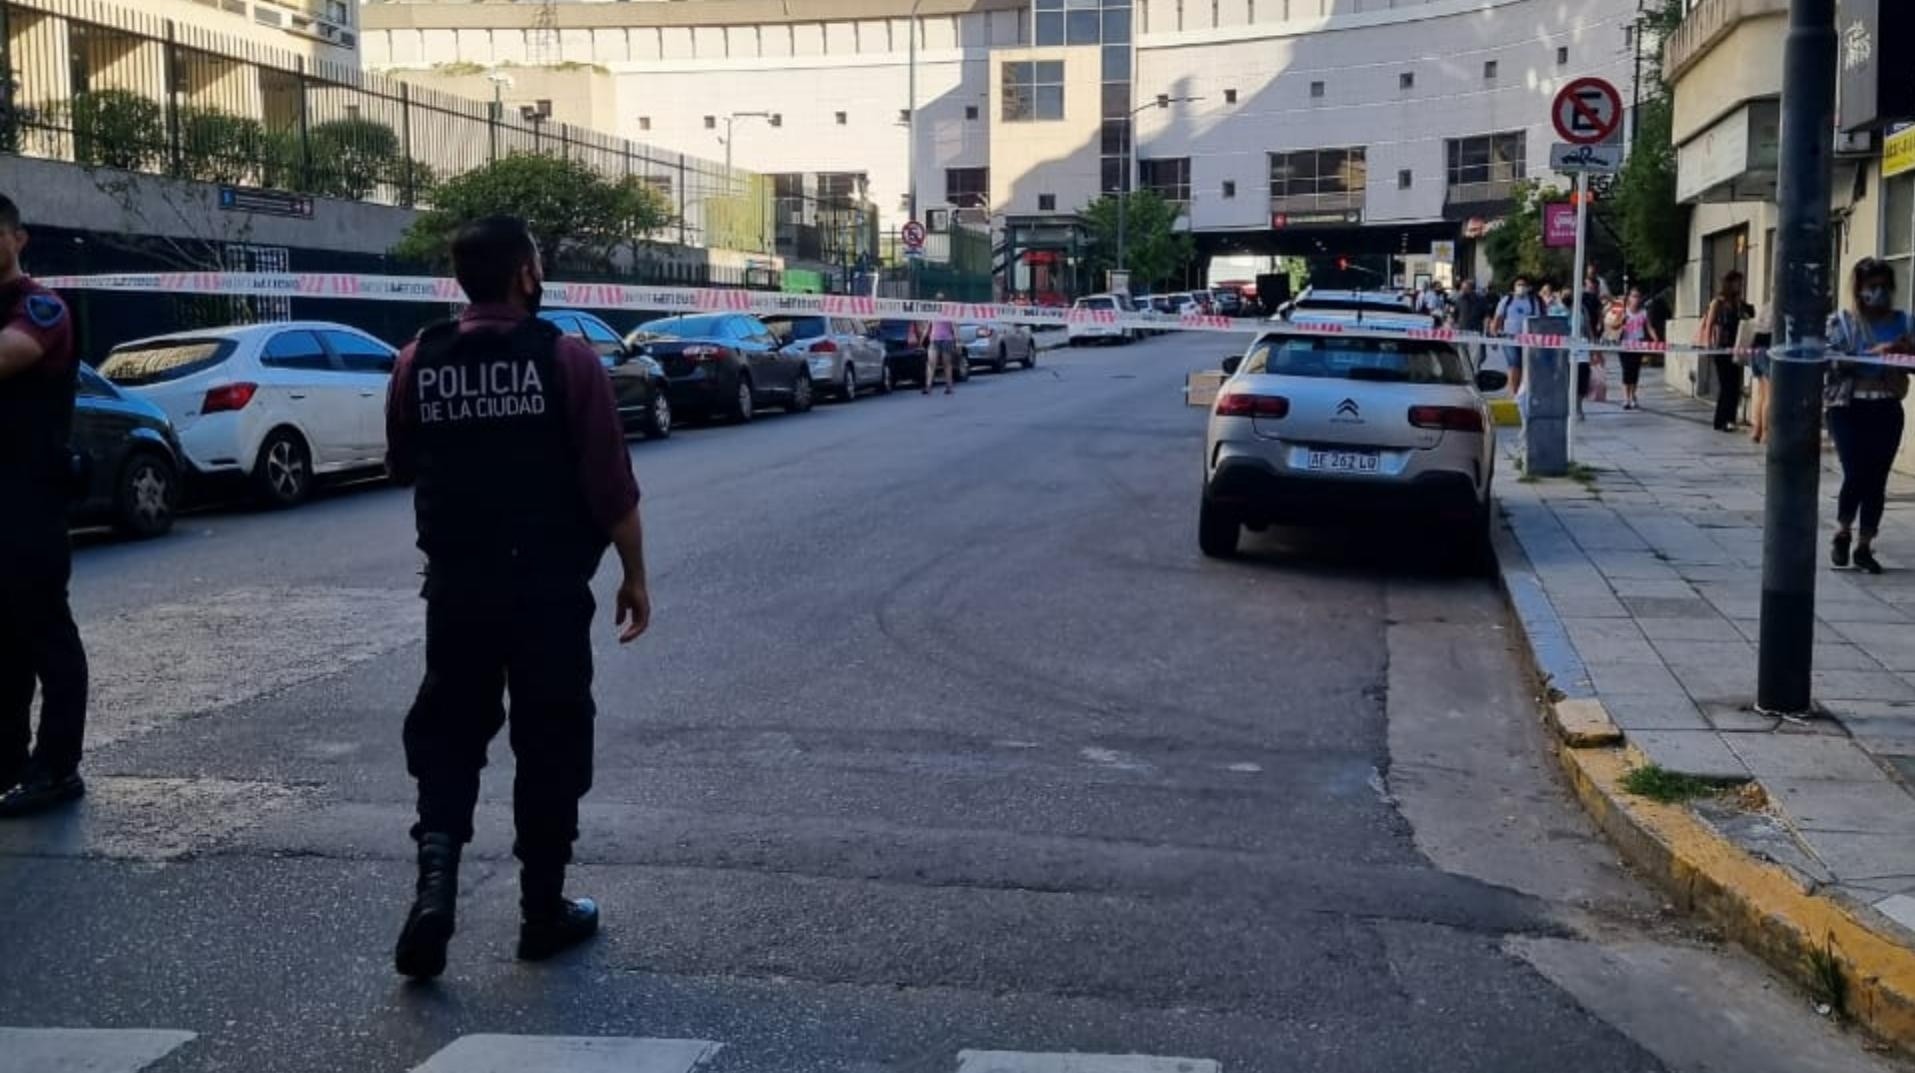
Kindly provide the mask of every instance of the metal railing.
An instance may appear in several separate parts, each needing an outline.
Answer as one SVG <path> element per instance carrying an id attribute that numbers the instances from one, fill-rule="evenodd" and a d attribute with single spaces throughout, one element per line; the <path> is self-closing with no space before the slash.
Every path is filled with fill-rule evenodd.
<path id="1" fill-rule="evenodd" d="M 97 0 L 0 0 L 0 151 L 179 178 L 405 206 L 429 205 L 434 184 L 515 152 L 542 153 L 578 160 L 609 178 L 639 175 L 663 194 L 675 218 L 655 238 L 687 245 L 772 253 L 768 185 L 754 173 L 571 125 L 508 114 L 495 102 L 468 99 Z"/>

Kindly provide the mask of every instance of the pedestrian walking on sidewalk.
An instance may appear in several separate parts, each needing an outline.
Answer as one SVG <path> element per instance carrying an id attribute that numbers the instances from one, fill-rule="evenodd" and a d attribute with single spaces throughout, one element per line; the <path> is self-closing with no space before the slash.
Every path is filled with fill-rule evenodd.
<path id="1" fill-rule="evenodd" d="M 935 385 L 937 371 L 941 366 L 945 375 L 945 395 L 954 392 L 957 338 L 954 323 L 940 316 L 932 322 L 928 332 L 925 375 L 920 393 L 929 394 Z M 940 292 L 935 299 L 941 303 L 946 301 L 946 296 Z"/>
<path id="2" fill-rule="evenodd" d="M 1543 314 L 1543 305 L 1531 292 L 1528 278 L 1520 275 L 1514 279 L 1511 292 L 1497 304 L 1491 327 L 1492 333 L 1500 336 L 1517 337 L 1527 332 L 1529 319 Z M 1523 348 L 1517 344 L 1502 348 L 1509 379 L 1509 390 L 1513 396 L 1520 396 L 1523 382 Z"/>
<path id="3" fill-rule="evenodd" d="M 418 787 L 416 896 L 395 948 L 395 968 L 409 978 L 433 978 L 442 973 L 454 928 L 459 856 L 473 835 L 473 816 L 488 746 L 507 718 L 505 696 L 510 691 L 510 741 L 517 765 L 512 797 L 521 883 L 520 960 L 542 961 L 595 935 L 600 914 L 591 900 L 563 897 L 565 874 L 578 832 L 578 803 L 592 782 L 594 722 L 590 628 L 596 610 L 590 584 L 609 542 L 624 568 L 614 601 L 620 643 L 633 641 L 648 628 L 650 611 L 636 486 L 608 374 L 593 350 L 538 317 L 543 275 L 538 248 L 523 220 L 497 215 L 468 223 L 452 240 L 453 271 L 471 304 L 457 320 L 430 326 L 401 352 L 391 377 L 387 408 L 388 467 L 395 483 L 414 486 L 418 547 L 425 553 L 426 671 L 402 732 L 408 768 Z"/>
<path id="4" fill-rule="evenodd" d="M 1836 359 L 1831 362 L 1824 393 L 1829 428 L 1844 472 L 1838 498 L 1838 530 L 1832 541 L 1831 561 L 1837 568 L 1853 564 L 1874 575 L 1884 570 L 1871 549 L 1885 509 L 1887 483 L 1905 425 L 1902 399 L 1908 394 L 1908 372 L 1890 365 Z M 1896 273 L 1888 263 L 1871 258 L 1860 261 L 1853 270 L 1851 292 L 1853 307 L 1832 316 L 1827 333 L 1832 354 L 1856 356 L 1915 353 L 1909 315 L 1895 308 Z"/>
<path id="5" fill-rule="evenodd" d="M 1723 275 L 1718 291 L 1706 309 L 1699 328 L 1698 345 L 1710 349 L 1724 351 L 1711 356 L 1716 379 L 1716 404 L 1713 423 L 1717 431 L 1735 431 L 1738 419 L 1743 385 L 1742 367 L 1734 351 L 1742 322 L 1755 316 L 1755 309 L 1743 297 L 1744 275 L 1739 271 L 1731 270 Z"/>
<path id="6" fill-rule="evenodd" d="M 1642 290 L 1631 286 L 1622 306 L 1622 321 L 1616 337 L 1623 343 L 1632 344 L 1662 341 L 1644 304 Z M 1625 410 L 1639 410 L 1638 388 L 1644 355 L 1639 351 L 1625 351 L 1619 353 Z"/>
<path id="7" fill-rule="evenodd" d="M 1749 365 L 1751 388 L 1750 406 L 1751 440 L 1758 444 L 1765 442 L 1768 422 L 1770 349 L 1773 345 L 1773 322 L 1774 310 L 1772 305 L 1770 309 L 1760 312 L 1751 326 Z"/>
<path id="8" fill-rule="evenodd" d="M 0 384 L 0 550 L 0 818 L 30 815 L 84 795 L 84 784 L 78 772 L 83 743 L 88 680 L 87 658 L 70 610 L 67 590 L 72 566 L 67 524 L 69 503 L 82 481 L 70 442 L 78 372 L 70 315 L 60 298 L 24 274 L 20 257 L 29 240 L 16 204 L 0 194 Z M 36 682 L 41 700 L 37 739 L 33 734 L 32 710 Z"/>

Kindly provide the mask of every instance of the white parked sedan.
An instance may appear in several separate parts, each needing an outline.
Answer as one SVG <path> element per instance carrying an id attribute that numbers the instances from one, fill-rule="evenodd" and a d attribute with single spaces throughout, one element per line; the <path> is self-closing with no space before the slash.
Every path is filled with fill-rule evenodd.
<path id="1" fill-rule="evenodd" d="M 376 469 L 383 464 L 385 449 L 384 402 L 397 351 L 358 329 L 328 322 L 286 322 L 189 331 L 124 343 L 111 351 L 98 371 L 129 394 L 160 406 L 173 421 L 189 464 L 200 474 L 245 474 L 266 502 L 281 507 L 298 503 L 309 494 L 315 476 Z"/>

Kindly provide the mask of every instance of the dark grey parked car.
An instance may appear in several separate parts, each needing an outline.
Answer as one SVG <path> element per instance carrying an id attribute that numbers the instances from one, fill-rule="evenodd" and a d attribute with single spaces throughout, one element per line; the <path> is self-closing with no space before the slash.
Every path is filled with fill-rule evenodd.
<path id="1" fill-rule="evenodd" d="M 680 315 L 647 323 L 629 335 L 627 340 L 660 364 L 668 377 L 668 392 L 676 413 L 691 412 L 743 422 L 752 420 L 759 406 L 768 402 L 791 412 L 809 411 L 815 401 L 809 363 L 805 357 L 784 352 L 770 330 L 757 317 L 736 313 Z"/>
<path id="2" fill-rule="evenodd" d="M 657 361 L 620 337 L 604 321 L 592 314 L 574 310 L 545 310 L 538 315 L 566 333 L 583 340 L 599 354 L 612 380 L 623 427 L 628 432 L 635 431 L 649 438 L 665 439 L 672 431 L 674 420 L 668 377 Z"/>
<path id="3" fill-rule="evenodd" d="M 147 538 L 170 531 L 182 492 L 181 448 L 166 412 L 150 402 L 129 396 L 86 366 L 79 371 L 71 444 L 79 459 L 84 488 L 70 509 L 73 522 L 84 525 L 109 523 L 127 535 Z"/>

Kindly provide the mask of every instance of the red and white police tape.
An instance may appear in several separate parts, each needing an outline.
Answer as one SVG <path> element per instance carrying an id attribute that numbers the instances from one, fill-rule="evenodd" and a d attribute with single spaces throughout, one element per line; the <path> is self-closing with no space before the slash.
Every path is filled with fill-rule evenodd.
<path id="1" fill-rule="evenodd" d="M 1762 350 L 1714 348 L 1658 342 L 1586 342 L 1559 335 L 1527 334 L 1496 336 L 1439 328 L 1395 330 L 1352 324 L 1314 324 L 1289 328 L 1281 322 L 1239 320 L 1222 315 L 1148 316 L 1114 311 L 998 303 L 945 302 L 852 295 L 779 293 L 747 290 L 546 281 L 543 300 L 551 307 L 678 313 L 733 312 L 761 315 L 822 315 L 872 319 L 1011 323 L 1042 327 L 1097 326 L 1141 331 L 1330 333 L 1367 338 L 1419 338 L 1469 345 L 1644 353 L 1754 356 Z M 355 274 L 245 272 L 186 272 L 182 273 L 132 273 L 39 277 L 39 282 L 55 290 L 83 290 L 464 304 L 464 293 L 452 278 Z M 1915 354 L 1889 354 L 1842 360 L 1915 368 Z"/>

